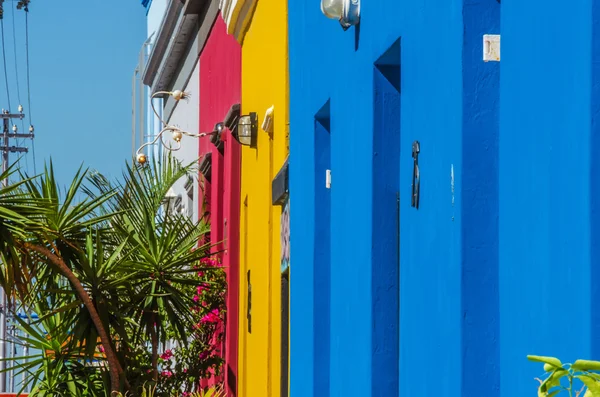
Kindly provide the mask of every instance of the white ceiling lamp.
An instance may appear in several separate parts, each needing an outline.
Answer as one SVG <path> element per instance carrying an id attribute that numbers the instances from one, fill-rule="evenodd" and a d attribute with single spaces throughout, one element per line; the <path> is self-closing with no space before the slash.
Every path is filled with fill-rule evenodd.
<path id="1" fill-rule="evenodd" d="M 349 27 L 357 25 L 360 21 L 360 0 L 321 0 L 321 10 L 323 14 L 329 18 L 338 20 L 344 30 L 348 29 Z"/>

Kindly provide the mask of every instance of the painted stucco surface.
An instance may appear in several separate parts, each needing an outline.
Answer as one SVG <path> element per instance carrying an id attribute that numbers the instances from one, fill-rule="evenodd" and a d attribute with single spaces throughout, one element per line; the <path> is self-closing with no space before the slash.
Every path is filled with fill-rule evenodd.
<path id="1" fill-rule="evenodd" d="M 196 133 L 198 127 L 200 98 L 198 86 L 200 88 L 199 77 L 199 64 L 197 63 L 184 90 L 191 93 L 190 98 L 186 101 L 178 102 L 172 113 L 170 118 L 167 123 L 188 132 Z M 198 178 L 195 176 L 193 184 L 193 201 L 188 202 L 186 187 L 187 178 L 182 178 L 173 185 L 173 190 L 176 195 L 181 195 L 185 204 L 185 208 L 194 220 L 198 220 L 198 205 L 199 189 Z M 184 135 L 181 140 L 180 145 L 180 149 L 172 152 L 174 157 L 180 161 L 183 165 L 188 165 L 198 160 L 198 139 Z M 165 135 L 164 142 L 174 148 L 177 148 L 177 143 L 173 141 L 168 133 Z"/>
<path id="2" fill-rule="evenodd" d="M 257 112 L 259 124 L 257 148 L 242 147 L 240 287 L 239 370 L 238 384 L 240 396 L 248 397 L 257 396 L 274 397 L 280 394 L 281 305 L 280 240 L 280 225 L 281 207 L 271 205 L 271 183 L 287 157 L 288 114 L 287 59 L 287 3 L 279 0 L 261 0 L 257 3 L 242 43 L 242 113 Z M 274 130 L 271 136 L 260 128 L 267 109 L 274 105 Z M 248 332 L 248 320 L 246 316 L 248 301 L 247 271 L 251 278 L 251 332 Z"/>
<path id="3" fill-rule="evenodd" d="M 580 358 L 600 359 L 600 317 L 597 305 L 599 294 L 597 283 L 599 272 L 599 152 L 599 88 L 600 12 L 598 3 L 592 0 L 566 4 L 557 1 L 545 2 L 536 0 L 517 4 L 507 2 L 502 5 L 502 47 L 500 101 L 499 183 L 500 321 L 500 367 L 502 396 L 526 395 L 532 387 L 530 379 L 540 374 L 540 367 L 522 361 L 525 354 L 555 355 L 568 363 Z"/>
<path id="4" fill-rule="evenodd" d="M 291 274 L 291 397 L 312 396 L 416 395 L 429 396 L 499 395 L 500 294 L 498 284 L 498 139 L 499 63 L 482 62 L 482 34 L 500 34 L 500 4 L 495 1 L 361 1 L 361 26 L 344 32 L 336 21 L 325 19 L 318 6 L 307 2 L 289 1 L 290 95 L 290 193 L 294 198 L 294 210 L 291 214 L 292 258 L 294 264 Z M 419 141 L 420 200 L 418 209 L 411 206 L 413 171 L 412 146 Z M 331 170 L 331 188 L 324 190 L 326 168 Z M 329 245 L 321 244 L 324 236 L 330 239 Z"/>
<path id="5" fill-rule="evenodd" d="M 211 241 L 220 253 L 223 266 L 227 274 L 227 294 L 226 299 L 227 311 L 225 349 L 224 354 L 225 362 L 223 372 L 229 396 L 236 396 L 238 357 L 237 341 L 238 337 L 239 230 L 240 192 L 240 146 L 228 131 L 223 134 L 224 146 L 222 155 L 207 137 L 200 140 L 199 153 L 200 157 L 210 152 L 212 160 L 212 183 L 202 190 L 204 197 L 210 203 Z M 200 131 L 211 131 L 217 123 L 222 122 L 231 106 L 240 102 L 241 82 L 241 48 L 232 36 L 226 34 L 226 26 L 219 15 L 213 25 L 205 46 L 200 56 Z"/>

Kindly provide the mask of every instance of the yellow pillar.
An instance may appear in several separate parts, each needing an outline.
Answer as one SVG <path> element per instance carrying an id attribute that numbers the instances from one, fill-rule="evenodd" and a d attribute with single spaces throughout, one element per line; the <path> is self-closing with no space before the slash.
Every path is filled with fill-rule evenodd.
<path id="1" fill-rule="evenodd" d="M 230 32 L 235 35 L 242 44 L 242 114 L 256 112 L 258 116 L 258 136 L 256 148 L 242 147 L 241 197 L 240 306 L 238 397 L 280 397 L 281 329 L 280 219 L 281 207 L 272 205 L 271 183 L 287 157 L 289 149 L 288 94 L 287 0 L 249 0 L 244 2 L 238 1 L 232 13 L 237 17 L 246 12 L 235 25 L 230 26 Z M 271 135 L 261 128 L 266 110 L 274 106 L 274 127 Z M 251 331 L 248 330 L 248 271 L 250 271 L 251 295 Z"/>

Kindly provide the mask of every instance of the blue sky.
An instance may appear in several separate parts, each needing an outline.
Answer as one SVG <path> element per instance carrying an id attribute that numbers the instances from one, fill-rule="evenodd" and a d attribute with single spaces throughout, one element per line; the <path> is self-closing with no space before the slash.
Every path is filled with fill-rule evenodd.
<path id="1" fill-rule="evenodd" d="M 119 177 L 125 162 L 131 155 L 131 79 L 146 32 L 145 10 L 138 0 L 103 0 L 67 1 L 31 0 L 29 16 L 29 37 L 31 92 L 31 114 L 36 133 L 35 150 L 38 173 L 42 169 L 44 162 L 52 158 L 60 183 L 67 184 L 81 163 L 110 177 Z M 12 111 L 16 112 L 18 102 L 13 37 L 12 13 L 17 1 L 5 1 L 4 17 L 5 49 Z M 25 54 L 25 18 L 22 10 L 14 14 L 17 43 L 17 58 L 21 101 L 27 114 Z M 0 107 L 6 108 L 8 102 L 3 71 L 0 75 Z M 26 158 L 21 160 L 23 167 L 33 174 L 33 156 L 30 143 L 25 143 L 31 148 Z M 16 161 L 17 155 L 12 153 L 10 161 Z"/>

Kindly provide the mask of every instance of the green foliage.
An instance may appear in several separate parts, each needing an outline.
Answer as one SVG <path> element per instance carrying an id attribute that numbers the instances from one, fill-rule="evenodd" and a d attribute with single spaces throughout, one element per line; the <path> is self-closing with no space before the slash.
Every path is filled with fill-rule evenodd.
<path id="1" fill-rule="evenodd" d="M 545 373 L 543 379 L 536 378 L 540 383 L 538 390 L 538 397 L 553 397 L 562 393 L 566 394 L 570 397 L 578 397 L 583 393 L 583 397 L 600 397 L 600 374 L 596 373 L 600 370 L 600 361 L 578 360 L 571 364 L 563 364 L 559 359 L 552 357 L 530 355 L 526 357 L 531 361 L 542 363 Z"/>
<path id="2" fill-rule="evenodd" d="M 226 395 L 225 389 L 224 389 L 223 385 L 219 385 L 191 394 L 189 394 L 188 397 L 225 397 Z"/>
<path id="3" fill-rule="evenodd" d="M 174 392 L 169 396 L 174 397 L 225 397 L 226 395 L 223 385 L 217 385 L 196 392 L 190 393 L 185 392 L 181 394 Z M 156 392 L 156 387 L 143 385 L 140 397 L 154 397 Z M 118 393 L 115 397 L 127 397 L 127 395 L 123 395 L 122 393 Z"/>
<path id="4" fill-rule="evenodd" d="M 221 337 L 224 308 L 225 273 L 212 258 L 210 245 L 198 243 L 205 240 L 210 227 L 205 221 L 193 222 L 185 216 L 166 213 L 162 208 L 165 195 L 175 182 L 194 173 L 193 166 L 183 166 L 170 156 L 161 162 L 144 167 L 127 165 L 121 182 L 111 183 L 101 175 L 80 168 L 67 190 L 59 188 L 51 163 L 39 176 L 0 188 L 0 285 L 17 301 L 17 307 L 39 315 L 17 324 L 26 335 L 20 342 L 36 353 L 10 364 L 17 374 L 26 372 L 34 385 L 34 396 L 109 396 L 111 389 L 133 396 L 153 394 L 167 396 L 174 390 L 197 392 L 200 378 L 219 372 L 221 360 L 214 348 Z M 169 360 L 159 358 L 159 348 L 168 341 L 176 345 Z M 117 373 L 120 390 L 116 390 L 113 371 Z M 102 329 L 109 337 L 102 340 Z"/>
<path id="5" fill-rule="evenodd" d="M 172 390 L 181 390 L 185 392 L 191 392 L 197 388 L 197 379 L 206 378 L 220 373 L 222 360 L 216 348 L 221 345 L 223 334 L 223 320 L 225 304 L 225 273 L 216 260 L 207 258 L 202 260 L 198 269 L 213 269 L 212 271 L 198 270 L 195 276 L 198 281 L 196 286 L 189 288 L 185 291 L 194 301 L 192 308 L 194 314 L 192 331 L 189 335 L 188 343 L 166 351 L 160 356 L 161 375 L 157 384 L 157 391 L 165 394 Z M 168 327 L 167 334 L 174 336 L 174 332 Z"/>

